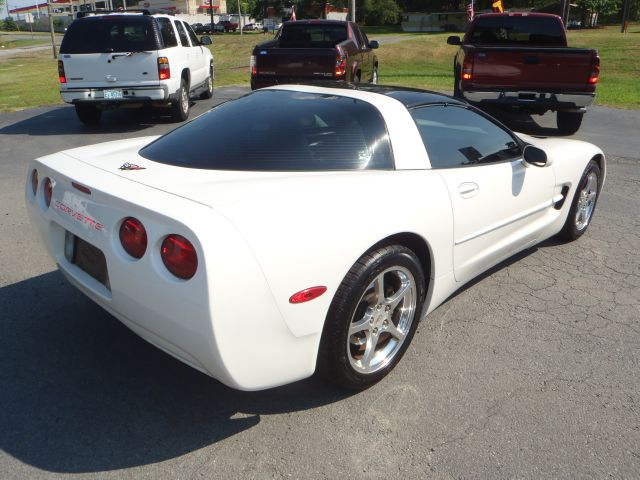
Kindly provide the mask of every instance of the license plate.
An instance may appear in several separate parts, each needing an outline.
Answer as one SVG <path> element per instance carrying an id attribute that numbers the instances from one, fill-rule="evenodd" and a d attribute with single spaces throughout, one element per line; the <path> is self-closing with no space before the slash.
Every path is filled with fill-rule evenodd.
<path id="1" fill-rule="evenodd" d="M 121 90 L 104 90 L 103 93 L 104 99 L 122 99 L 123 97 L 123 91 Z"/>
<path id="2" fill-rule="evenodd" d="M 107 268 L 105 256 L 101 250 L 80 238 L 71 234 L 67 234 L 66 242 L 72 242 L 71 262 L 109 289 L 109 284 Z"/>

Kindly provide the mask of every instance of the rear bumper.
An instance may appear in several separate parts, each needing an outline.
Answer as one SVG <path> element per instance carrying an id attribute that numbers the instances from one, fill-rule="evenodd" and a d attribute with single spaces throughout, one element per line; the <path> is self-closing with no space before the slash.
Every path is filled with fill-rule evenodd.
<path id="1" fill-rule="evenodd" d="M 318 75 L 313 77 L 275 77 L 265 76 L 251 77 L 251 89 L 253 90 L 277 85 L 292 84 L 303 84 L 312 82 L 315 83 L 325 81 L 337 81 L 344 80 L 344 77 L 340 78 L 335 78 L 332 76 L 322 76 Z"/>
<path id="2" fill-rule="evenodd" d="M 466 100 L 472 103 L 480 105 L 490 105 L 516 107 L 545 111 L 550 110 L 570 110 L 583 111 L 594 102 L 595 93 L 561 93 L 545 92 L 523 91 L 463 91 L 463 95 Z"/>
<path id="3" fill-rule="evenodd" d="M 97 103 L 112 104 L 141 102 L 162 101 L 166 101 L 170 100 L 169 89 L 167 85 L 160 85 L 149 87 L 123 87 L 115 86 L 112 88 L 69 88 L 60 91 L 61 95 L 64 102 L 73 104 L 80 103 Z M 104 99 L 104 91 L 112 89 L 122 90 L 123 94 L 123 99 Z"/>

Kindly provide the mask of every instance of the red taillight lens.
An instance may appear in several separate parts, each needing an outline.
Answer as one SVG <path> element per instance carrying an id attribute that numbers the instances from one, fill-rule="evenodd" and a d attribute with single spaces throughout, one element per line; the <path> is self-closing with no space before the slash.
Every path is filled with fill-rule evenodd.
<path id="1" fill-rule="evenodd" d="M 314 287 L 311 287 L 296 293 L 290 297 L 289 302 L 293 304 L 303 303 L 314 299 L 320 296 L 327 291 L 327 287 L 323 286 L 318 286 Z"/>
<path id="2" fill-rule="evenodd" d="M 257 63 L 256 56 L 252 55 L 250 58 L 250 72 L 251 76 L 256 76 L 257 74 Z"/>
<path id="3" fill-rule="evenodd" d="M 177 277 L 186 280 L 192 278 L 196 272 L 198 263 L 196 251 L 191 242 L 184 237 L 176 234 L 172 234 L 165 238 L 161 246 L 161 257 L 164 264 L 169 271 Z"/>
<path id="4" fill-rule="evenodd" d="M 599 81 L 600 67 L 600 58 L 598 54 L 597 53 L 593 55 L 592 60 L 592 71 L 588 80 L 589 84 L 595 85 Z"/>
<path id="5" fill-rule="evenodd" d="M 461 76 L 462 80 L 467 81 L 471 81 L 473 74 L 473 55 L 470 54 L 465 56 L 463 63 L 463 67 L 462 69 Z"/>
<path id="6" fill-rule="evenodd" d="M 31 186 L 33 194 L 36 195 L 37 191 L 38 183 L 38 174 L 37 170 L 34 169 L 31 176 Z"/>
<path id="7" fill-rule="evenodd" d="M 134 217 L 128 217 L 123 222 L 119 231 L 119 238 L 124 249 L 128 254 L 137 259 L 141 259 L 147 249 L 147 236 L 146 231 L 142 223 Z"/>
<path id="8" fill-rule="evenodd" d="M 58 61 L 58 66 L 59 82 L 62 83 L 66 83 L 66 76 L 65 74 L 63 61 L 59 60 Z"/>
<path id="9" fill-rule="evenodd" d="M 336 56 L 334 73 L 334 77 L 340 77 L 345 75 L 346 71 L 346 57 L 340 45 L 335 47 L 336 52 Z"/>
<path id="10" fill-rule="evenodd" d="M 50 178 L 46 178 L 44 182 L 44 196 L 45 204 L 48 208 L 49 207 L 51 202 L 52 196 L 52 188 L 53 188 L 51 179 Z"/>
<path id="11" fill-rule="evenodd" d="M 170 79 L 171 75 L 170 70 L 169 61 L 167 57 L 159 57 L 158 60 L 158 67 L 159 79 L 162 80 Z"/>

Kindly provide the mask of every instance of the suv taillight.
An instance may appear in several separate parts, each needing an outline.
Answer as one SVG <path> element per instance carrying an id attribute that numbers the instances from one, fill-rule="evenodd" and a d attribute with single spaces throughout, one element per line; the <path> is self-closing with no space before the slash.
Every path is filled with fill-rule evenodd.
<path id="1" fill-rule="evenodd" d="M 588 82 L 589 84 L 594 85 L 599 82 L 600 66 L 600 57 L 595 51 L 592 55 L 592 64 L 591 66 L 592 70 L 589 77 Z"/>
<path id="2" fill-rule="evenodd" d="M 171 75 L 169 61 L 167 57 L 158 57 L 158 71 L 160 80 L 166 80 L 171 78 Z"/>
<path id="3" fill-rule="evenodd" d="M 58 66 L 59 82 L 62 83 L 66 83 L 66 78 L 63 61 L 59 60 L 58 61 Z"/>
<path id="4" fill-rule="evenodd" d="M 251 76 L 256 76 L 257 74 L 257 60 L 255 55 L 251 55 L 250 60 L 250 72 Z"/>
<path id="5" fill-rule="evenodd" d="M 182 236 L 175 234 L 171 234 L 165 238 L 161 246 L 161 257 L 164 264 L 169 271 L 177 277 L 186 280 L 192 278 L 196 272 L 198 263 L 197 256 L 195 249 L 189 240 Z"/>
<path id="6" fill-rule="evenodd" d="M 344 76 L 346 72 L 346 56 L 340 46 L 336 44 L 335 50 L 336 48 L 336 57 L 335 62 L 334 77 L 337 78 Z"/>
<path id="7" fill-rule="evenodd" d="M 143 257 L 147 247 L 147 236 L 146 231 L 142 223 L 134 217 L 128 217 L 122 223 L 119 230 L 119 238 L 124 249 L 128 254 L 134 258 L 139 259 Z"/>
<path id="8" fill-rule="evenodd" d="M 473 54 L 467 54 L 464 59 L 463 64 L 461 75 L 461 79 L 464 81 L 471 81 L 473 74 Z"/>

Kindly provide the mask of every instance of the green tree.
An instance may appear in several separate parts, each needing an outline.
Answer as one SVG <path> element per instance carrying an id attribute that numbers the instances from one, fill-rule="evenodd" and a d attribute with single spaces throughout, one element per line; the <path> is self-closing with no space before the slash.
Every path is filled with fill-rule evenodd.
<path id="1" fill-rule="evenodd" d="M 358 21 L 364 21 L 365 24 L 370 25 L 379 25 L 396 24 L 401 10 L 395 0 L 361 0 L 356 5 L 356 17 Z"/>
<path id="2" fill-rule="evenodd" d="M 4 21 L 2 27 L 3 30 L 10 31 L 14 31 L 19 30 L 18 26 L 12 17 L 7 17 Z"/>
<path id="3" fill-rule="evenodd" d="M 577 4 L 584 12 L 582 24 L 584 26 L 593 26 L 597 25 L 598 16 L 606 16 L 621 11 L 622 4 L 622 0 L 577 0 Z"/>

